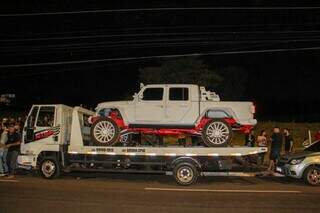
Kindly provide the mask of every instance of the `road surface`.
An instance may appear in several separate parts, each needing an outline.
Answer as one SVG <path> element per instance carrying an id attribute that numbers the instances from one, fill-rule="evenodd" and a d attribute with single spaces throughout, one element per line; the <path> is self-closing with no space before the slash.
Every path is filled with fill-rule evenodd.
<path id="1" fill-rule="evenodd" d="M 75 173 L 55 180 L 47 180 L 29 175 L 25 176 L 18 176 L 12 180 L 0 178 L 0 213 L 15 212 L 39 212 L 52 213 L 71 212 L 75 213 L 82 212 L 102 212 L 106 213 L 123 212 L 135 213 L 148 212 L 152 213 L 161 212 L 187 213 L 192 212 L 301 212 L 318 212 L 320 208 L 320 187 L 307 186 L 298 181 L 285 178 L 279 178 L 269 177 L 265 178 L 247 177 L 209 177 L 201 178 L 198 184 L 190 187 L 183 187 L 176 185 L 172 176 L 132 174 L 83 174 Z"/>

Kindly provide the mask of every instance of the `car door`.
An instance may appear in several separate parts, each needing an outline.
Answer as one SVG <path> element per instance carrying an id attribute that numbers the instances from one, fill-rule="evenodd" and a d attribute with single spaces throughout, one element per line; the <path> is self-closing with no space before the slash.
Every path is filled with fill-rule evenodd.
<path id="1" fill-rule="evenodd" d="M 164 96 L 165 92 L 164 87 L 158 86 L 160 87 L 146 87 L 139 95 L 137 100 L 135 104 L 135 123 L 139 123 L 144 124 L 151 123 L 151 124 L 155 123 L 159 123 L 163 121 L 164 117 Z"/>
<path id="2" fill-rule="evenodd" d="M 176 87 L 169 87 L 168 90 L 168 99 L 166 103 L 166 107 L 165 116 L 167 122 L 169 123 L 184 124 L 186 123 L 184 118 L 191 108 L 191 104 L 189 88 L 187 87 L 180 87 L 174 86 Z"/>

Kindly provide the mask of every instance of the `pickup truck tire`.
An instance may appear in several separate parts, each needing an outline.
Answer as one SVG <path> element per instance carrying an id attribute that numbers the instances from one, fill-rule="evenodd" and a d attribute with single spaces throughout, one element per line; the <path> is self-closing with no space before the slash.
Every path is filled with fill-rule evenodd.
<path id="1" fill-rule="evenodd" d="M 120 134 L 119 133 L 119 129 L 115 121 L 109 118 L 100 118 L 102 119 L 98 119 L 95 123 L 94 122 L 91 128 L 91 137 L 96 145 L 111 146 L 117 142 L 119 138 Z"/>
<path id="2" fill-rule="evenodd" d="M 225 120 L 221 119 L 212 119 L 212 120 L 208 122 L 205 126 L 202 131 L 202 137 L 205 144 L 206 145 L 210 147 L 225 147 L 228 145 L 232 138 L 232 129 L 231 127 Z"/>
<path id="3" fill-rule="evenodd" d="M 173 169 L 173 174 L 175 179 L 178 184 L 184 186 L 188 186 L 193 184 L 197 182 L 199 176 L 199 172 L 197 168 L 191 163 L 185 162 L 181 162 L 183 163 L 178 163 Z"/>
<path id="4" fill-rule="evenodd" d="M 41 176 L 47 179 L 51 179 L 56 178 L 60 175 L 60 166 L 56 158 L 52 156 L 48 156 L 48 157 L 43 158 L 40 163 L 38 171 Z"/>
<path id="5" fill-rule="evenodd" d="M 320 186 L 320 167 L 318 166 L 312 166 L 314 165 L 310 166 L 306 169 L 305 170 L 303 174 L 303 179 L 305 183 L 314 186 Z"/>

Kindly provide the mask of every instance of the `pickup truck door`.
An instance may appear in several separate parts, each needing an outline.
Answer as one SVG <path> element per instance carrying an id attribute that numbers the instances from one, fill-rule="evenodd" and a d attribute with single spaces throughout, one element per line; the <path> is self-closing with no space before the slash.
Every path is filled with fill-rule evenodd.
<path id="1" fill-rule="evenodd" d="M 135 122 L 133 123 L 158 123 L 163 121 L 164 117 L 164 91 L 165 93 L 164 87 L 148 87 L 143 90 L 141 94 L 140 93 L 137 102 L 136 100 L 135 109 Z"/>
<path id="2" fill-rule="evenodd" d="M 168 90 L 168 98 L 166 103 L 165 118 L 167 123 L 183 124 L 187 124 L 192 123 L 193 120 L 194 122 L 194 118 L 190 119 L 185 117 L 189 115 L 189 111 L 191 110 L 192 104 L 190 99 L 190 95 L 189 88 L 185 87 L 169 87 Z"/>

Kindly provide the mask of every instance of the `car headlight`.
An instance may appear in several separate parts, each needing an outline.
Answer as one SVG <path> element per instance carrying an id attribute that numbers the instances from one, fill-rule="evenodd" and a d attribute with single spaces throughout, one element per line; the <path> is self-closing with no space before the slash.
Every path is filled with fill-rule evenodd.
<path id="1" fill-rule="evenodd" d="M 304 156 L 303 158 L 293 159 L 290 161 L 291 166 L 292 165 L 296 165 L 301 163 L 305 158 Z"/>

